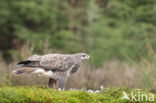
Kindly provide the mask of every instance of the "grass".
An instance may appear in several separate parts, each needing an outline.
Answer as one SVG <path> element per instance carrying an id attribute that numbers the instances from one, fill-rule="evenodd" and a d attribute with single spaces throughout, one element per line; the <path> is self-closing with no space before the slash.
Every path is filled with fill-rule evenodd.
<path id="1" fill-rule="evenodd" d="M 117 60 L 111 61 L 106 61 L 103 65 L 102 67 L 98 68 L 91 67 L 90 65 L 86 64 L 81 66 L 77 73 L 76 73 L 70 77 L 66 85 L 66 89 L 73 88 L 82 89 L 80 88 L 93 89 L 98 89 L 102 84 L 105 87 L 103 91 L 99 93 L 91 93 L 87 91 L 81 90 L 73 91 L 69 90 L 65 91 L 58 91 L 44 87 L 34 87 L 37 86 L 46 86 L 49 79 L 30 75 L 11 75 L 13 68 L 20 60 L 24 60 L 29 56 L 33 54 L 37 54 L 35 53 L 32 46 L 31 48 L 27 45 L 25 45 L 22 49 L 21 47 L 20 53 L 16 55 L 14 55 L 14 61 L 10 62 L 9 64 L 4 62 L 4 60 L 0 54 L 0 103 L 149 103 L 145 101 L 136 102 L 129 100 L 122 99 L 123 93 L 124 90 L 129 95 L 127 96 L 131 96 L 131 91 L 135 91 L 135 93 L 145 93 L 147 94 L 152 93 L 148 90 L 140 89 L 132 89 L 135 88 L 149 88 L 152 92 L 156 94 L 156 69 L 155 71 L 156 63 L 156 59 L 153 59 L 151 63 L 143 59 L 143 62 L 139 64 L 137 63 L 121 62 Z M 49 50 L 46 46 L 44 50 L 44 53 L 53 53 L 53 50 Z M 117 88 L 108 88 L 112 86 Z M 29 87 L 23 87 L 27 85 Z M 120 88 L 122 87 L 127 87 L 125 88 Z M 125 89 L 127 88 L 132 88 L 130 89 Z M 155 97 L 156 99 L 156 95 L 154 95 Z"/>
<path id="2" fill-rule="evenodd" d="M 104 88 L 104 90 L 99 93 L 91 93 L 87 91 L 81 90 L 77 90 L 73 91 L 71 90 L 63 91 L 59 91 L 44 87 L 24 87 L 22 86 L 12 87 L 5 86 L 0 88 L 0 103 L 149 103 L 145 101 L 138 102 L 130 101 L 131 100 L 122 99 L 123 95 L 122 92 L 125 91 L 129 96 L 131 91 L 139 91 L 139 93 L 145 93 L 149 94 L 150 92 L 147 90 L 126 89 L 120 88 Z M 154 95 L 155 96 L 156 98 L 156 95 Z"/>

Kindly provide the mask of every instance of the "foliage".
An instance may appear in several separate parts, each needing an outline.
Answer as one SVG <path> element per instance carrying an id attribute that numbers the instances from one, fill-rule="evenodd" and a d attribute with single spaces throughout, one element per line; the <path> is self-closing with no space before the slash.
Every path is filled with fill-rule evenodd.
<path id="1" fill-rule="evenodd" d="M 156 51 L 156 34 L 155 36 L 156 30 L 155 31 L 156 23 L 156 4 L 155 0 L 77 0 L 36 0 L 10 0 L 0 0 L 0 35 L 1 33 L 0 42 L 0 50 L 3 50 L 3 53 L 9 54 L 8 50 L 14 49 L 15 50 L 20 48 L 24 44 L 28 41 L 35 46 L 35 52 L 43 53 L 43 48 L 44 42 L 48 37 L 50 47 L 58 50 L 64 53 L 87 52 L 93 56 L 93 64 L 100 67 L 104 60 L 112 59 L 116 58 L 122 60 L 127 60 L 127 57 L 137 61 L 139 61 L 143 58 L 148 59 L 148 55 L 150 51 Z"/>
<path id="2" fill-rule="evenodd" d="M 124 91 L 128 93 L 128 96 L 131 90 L 129 89 L 124 89 L 110 88 L 106 88 L 100 93 L 90 93 L 86 91 L 82 90 L 70 91 L 71 90 L 63 91 L 58 91 L 54 90 L 44 87 L 45 88 L 33 87 L 4 87 L 0 88 L 0 103 L 29 103 L 27 102 L 32 103 L 100 103 L 98 102 L 105 103 L 117 103 L 115 102 L 122 103 L 135 103 L 130 101 L 122 99 L 122 91 Z M 146 91 L 148 90 L 142 90 L 141 93 L 151 93 Z M 144 103 L 142 102 L 136 102 L 139 103 Z M 136 91 L 138 90 L 133 90 Z"/>

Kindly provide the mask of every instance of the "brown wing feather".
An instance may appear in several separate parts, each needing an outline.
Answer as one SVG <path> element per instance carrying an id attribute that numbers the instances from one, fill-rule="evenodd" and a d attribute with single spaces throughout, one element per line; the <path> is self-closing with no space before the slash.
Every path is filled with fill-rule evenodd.
<path id="1" fill-rule="evenodd" d="M 74 55 L 70 55 L 54 54 L 46 54 L 48 55 L 44 55 L 40 57 L 40 61 L 38 58 L 39 61 L 25 61 L 21 62 L 18 64 L 18 68 L 25 67 L 33 67 L 33 68 L 37 67 L 46 69 L 50 69 L 56 71 L 54 70 L 59 71 L 63 71 L 68 69 L 72 69 L 77 70 L 77 69 L 80 65 L 80 61 L 73 56 Z"/>
<path id="2" fill-rule="evenodd" d="M 57 55 L 47 55 L 43 56 L 40 62 L 40 65 L 43 67 L 48 68 L 54 70 L 66 70 L 73 66 L 74 65 L 75 65 L 76 60 L 73 56 L 67 55 L 59 55 L 55 54 Z"/>
<path id="3" fill-rule="evenodd" d="M 28 56 L 28 60 L 35 61 L 40 61 L 41 60 L 41 56 L 39 55 L 33 55 L 29 57 Z"/>

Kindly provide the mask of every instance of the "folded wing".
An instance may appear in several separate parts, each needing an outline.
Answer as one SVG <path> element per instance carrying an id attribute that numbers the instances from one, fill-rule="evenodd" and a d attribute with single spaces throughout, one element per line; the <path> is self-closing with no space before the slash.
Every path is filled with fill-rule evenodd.
<path id="1" fill-rule="evenodd" d="M 76 67 L 74 66 L 77 65 L 76 59 L 72 56 L 68 55 L 61 55 L 57 54 L 59 55 L 53 54 L 55 55 L 51 54 L 47 54 L 49 55 L 45 55 L 41 57 L 39 57 L 41 58 L 36 60 L 38 61 L 31 61 L 36 59 L 32 58 L 34 59 L 30 59 L 26 61 L 22 61 L 17 64 L 16 68 L 26 67 L 41 68 L 49 70 L 58 71 L 63 71 L 68 69 L 72 67 Z"/>
<path id="2" fill-rule="evenodd" d="M 63 71 L 68 69 L 74 65 L 75 65 L 75 61 L 76 62 L 74 58 L 74 57 L 67 55 L 69 56 L 65 55 L 46 55 L 44 56 L 43 56 L 40 62 L 40 66 L 44 67 L 45 69 L 49 69 L 59 71 Z"/>

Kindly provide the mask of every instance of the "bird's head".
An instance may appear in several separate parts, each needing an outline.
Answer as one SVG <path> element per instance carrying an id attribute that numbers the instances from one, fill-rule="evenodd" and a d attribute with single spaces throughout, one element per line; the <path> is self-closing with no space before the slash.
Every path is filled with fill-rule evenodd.
<path id="1" fill-rule="evenodd" d="M 86 60 L 91 58 L 90 57 L 88 54 L 84 53 L 77 53 L 76 56 L 82 60 Z"/>

